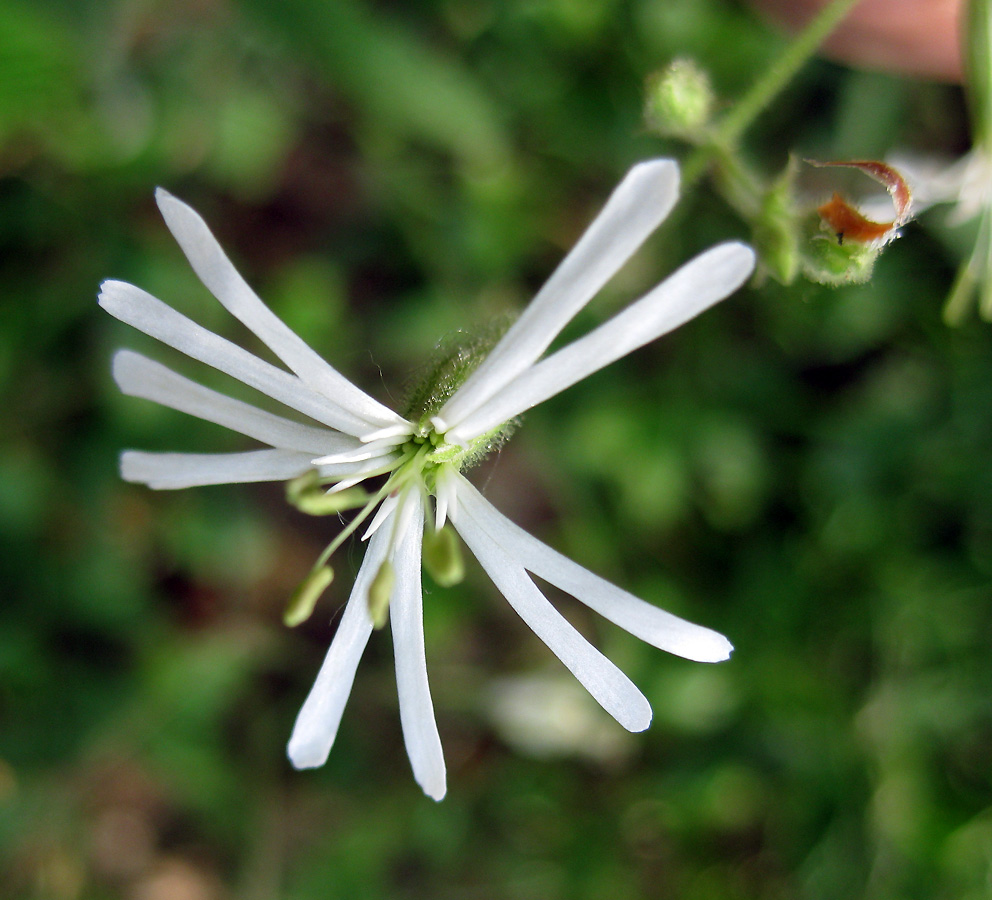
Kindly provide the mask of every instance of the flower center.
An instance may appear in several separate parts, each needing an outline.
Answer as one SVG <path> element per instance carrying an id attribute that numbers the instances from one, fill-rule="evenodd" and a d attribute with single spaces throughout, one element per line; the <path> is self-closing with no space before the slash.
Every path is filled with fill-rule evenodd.
<path id="1" fill-rule="evenodd" d="M 463 469 L 478 462 L 505 442 L 517 424 L 515 419 L 505 423 L 463 445 L 450 442 L 432 425 L 432 418 L 465 381 L 508 328 L 509 320 L 499 320 L 478 337 L 460 333 L 443 341 L 437 347 L 434 359 L 421 371 L 420 378 L 410 390 L 403 416 L 413 427 L 412 435 L 394 450 L 395 456 L 385 465 L 354 476 L 323 477 L 314 469 L 288 483 L 287 500 L 302 511 L 315 515 L 339 514 L 347 510 L 356 510 L 352 519 L 322 552 L 313 569 L 292 597 L 285 618 L 287 624 L 298 624 L 310 614 L 317 599 L 334 576 L 328 560 L 344 540 L 364 526 L 366 539 L 381 527 L 394 529 L 392 540 L 398 540 L 402 517 L 395 516 L 407 501 L 410 491 L 420 491 L 435 498 L 434 526 L 424 533 L 424 563 L 439 583 L 455 584 L 462 570 L 457 545 L 451 545 L 452 534 L 444 526 L 449 505 L 455 501 L 455 476 Z M 384 563 L 370 590 L 370 613 L 377 628 L 385 620 L 392 588 L 389 565 Z M 385 481 L 372 493 L 364 486 L 371 480 L 385 477 Z M 328 491 L 327 483 L 338 483 Z"/>

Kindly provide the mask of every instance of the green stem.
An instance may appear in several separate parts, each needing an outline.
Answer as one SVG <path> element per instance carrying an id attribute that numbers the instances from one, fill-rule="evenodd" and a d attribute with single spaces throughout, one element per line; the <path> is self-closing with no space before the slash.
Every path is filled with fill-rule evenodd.
<path id="1" fill-rule="evenodd" d="M 860 0 L 834 0 L 821 9 L 805 28 L 787 47 L 781 56 L 753 85 L 717 125 L 708 144 L 697 149 L 684 164 L 682 177 L 683 190 L 698 181 L 713 160 L 718 150 L 730 151 L 755 119 L 813 55 L 826 38 Z"/>
<path id="2" fill-rule="evenodd" d="M 988 145 L 992 126 L 992 52 L 992 2 L 988 0 L 968 0 L 964 13 L 965 18 L 962 33 L 965 68 L 965 91 L 969 106 L 973 143 Z"/>

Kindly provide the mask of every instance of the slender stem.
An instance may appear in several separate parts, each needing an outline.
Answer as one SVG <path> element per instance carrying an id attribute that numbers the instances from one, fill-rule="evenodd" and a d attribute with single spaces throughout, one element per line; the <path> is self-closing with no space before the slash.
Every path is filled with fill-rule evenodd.
<path id="1" fill-rule="evenodd" d="M 684 190 L 698 180 L 712 161 L 717 149 L 726 150 L 733 147 L 754 120 L 789 82 L 800 68 L 812 57 L 820 45 L 860 0 L 833 0 L 822 9 L 787 47 L 779 58 L 752 86 L 717 125 L 708 144 L 697 149 L 683 165 L 682 182 Z"/>
<path id="2" fill-rule="evenodd" d="M 992 43 L 992 2 L 988 0 L 968 0 L 965 6 L 962 34 L 965 68 L 965 91 L 969 106 L 973 144 L 987 144 L 992 130 L 992 59 L 989 54 Z"/>

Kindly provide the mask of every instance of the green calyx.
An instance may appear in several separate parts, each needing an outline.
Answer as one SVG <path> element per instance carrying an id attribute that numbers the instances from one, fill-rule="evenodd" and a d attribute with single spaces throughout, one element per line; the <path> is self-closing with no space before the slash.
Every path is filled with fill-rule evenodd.
<path id="1" fill-rule="evenodd" d="M 874 264 L 883 249 L 878 245 L 853 241 L 844 241 L 836 236 L 823 234 L 814 234 L 804 245 L 801 263 L 804 274 L 809 280 L 830 286 L 836 286 L 855 283 L 863 283 L 869 280 Z"/>
<path id="2" fill-rule="evenodd" d="M 475 336 L 460 331 L 438 342 L 431 360 L 417 373 L 416 380 L 412 379 L 402 416 L 416 425 L 416 434 L 427 435 L 431 432 L 430 420 L 473 372 L 505 333 L 512 322 L 510 317 L 504 316 L 493 321 L 488 328 Z"/>
<path id="3" fill-rule="evenodd" d="M 795 184 L 798 166 L 793 156 L 782 172 L 761 195 L 758 214 L 752 226 L 752 237 L 765 271 L 781 284 L 791 284 L 795 279 L 800 265 L 800 231 L 798 219 Z"/>
<path id="4" fill-rule="evenodd" d="M 436 346 L 433 359 L 419 371 L 417 380 L 412 382 L 403 412 L 403 417 L 415 425 L 415 431 L 407 446 L 416 451 L 425 446 L 430 448 L 420 462 L 425 485 L 430 493 L 434 491 L 437 470 L 442 466 L 450 466 L 459 471 L 478 462 L 506 441 L 516 426 L 518 420 L 512 420 L 475 439 L 468 447 L 448 443 L 434 429 L 431 420 L 478 366 L 508 329 L 513 319 L 505 316 L 493 321 L 488 328 L 476 335 L 459 332 L 444 339 Z"/>

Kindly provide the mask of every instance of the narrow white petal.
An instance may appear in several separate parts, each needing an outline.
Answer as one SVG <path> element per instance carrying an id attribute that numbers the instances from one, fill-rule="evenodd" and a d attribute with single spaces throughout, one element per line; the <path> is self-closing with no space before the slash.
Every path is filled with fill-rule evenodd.
<path id="1" fill-rule="evenodd" d="M 555 609 L 534 584 L 520 563 L 489 533 L 486 521 L 477 518 L 471 504 L 462 504 L 456 529 L 508 602 L 534 632 L 565 665 L 601 705 L 628 731 L 643 731 L 650 724 L 651 710 L 647 700 L 630 680 L 610 661 L 584 639 Z M 462 491 L 459 487 L 459 504 L 462 500 Z"/>
<path id="2" fill-rule="evenodd" d="M 113 280 L 102 283 L 99 304 L 114 317 L 189 356 L 215 368 L 317 421 L 351 435 L 367 434 L 370 427 L 367 421 L 346 410 L 333 399 L 322 395 L 311 389 L 296 376 L 267 363 L 240 347 L 202 327 L 150 294 L 128 283 Z"/>
<path id="3" fill-rule="evenodd" d="M 440 531 L 444 527 L 447 518 L 448 504 L 446 495 L 442 496 L 440 490 L 435 496 L 435 521 L 434 526 L 436 531 Z"/>
<path id="4" fill-rule="evenodd" d="M 655 647 L 688 659 L 701 662 L 718 662 L 729 658 L 733 648 L 731 643 L 718 632 L 689 622 L 650 604 L 594 574 L 541 542 L 501 514 L 466 479 L 459 477 L 458 497 L 461 504 L 477 519 L 481 519 L 492 538 L 527 570 L 573 596 L 607 619 Z"/>
<path id="5" fill-rule="evenodd" d="M 401 536 L 406 534 L 414 518 L 423 519 L 423 502 L 421 498 L 419 505 L 415 503 L 409 502 L 401 504 L 398 511 L 398 520 L 394 534 L 394 540 L 399 540 Z M 421 536 L 423 525 L 422 520 L 419 526 Z"/>
<path id="6" fill-rule="evenodd" d="M 362 537 L 363 541 L 370 539 L 396 510 L 398 503 L 398 497 L 394 496 L 389 496 L 383 500 Z"/>
<path id="7" fill-rule="evenodd" d="M 126 451 L 122 454 L 120 464 L 122 477 L 125 481 L 145 484 L 154 489 L 177 489 L 195 486 L 270 481 L 284 481 L 302 474 L 311 468 L 310 454 L 292 450 L 272 449 L 232 453 L 209 454 Z"/>
<path id="8" fill-rule="evenodd" d="M 729 242 L 710 249 L 684 265 L 648 294 L 596 329 L 532 366 L 448 433 L 448 439 L 454 442 L 467 442 L 489 431 L 625 355 L 683 324 L 739 288 L 754 269 L 754 252 L 744 244 Z"/>
<path id="9" fill-rule="evenodd" d="M 395 454 L 387 454 L 356 463 L 318 464 L 311 460 L 312 464 L 316 467 L 319 475 L 323 477 L 335 477 L 346 476 L 350 479 L 354 479 L 349 486 L 356 484 L 370 476 L 370 473 L 381 474 L 391 469 L 397 457 Z M 339 483 L 334 485 L 331 491 L 335 492 L 343 489 Z"/>
<path id="10" fill-rule="evenodd" d="M 440 530 L 444 525 L 449 514 L 453 519 L 456 512 L 456 489 L 457 485 L 456 474 L 448 467 L 442 467 L 437 471 L 435 489 L 435 530 Z"/>
<path id="11" fill-rule="evenodd" d="M 160 187 L 156 192 L 156 199 L 166 223 L 201 281 L 228 310 L 252 331 L 309 386 L 323 395 L 334 398 L 337 403 L 372 426 L 381 427 L 402 421 L 399 416 L 363 392 L 330 366 L 269 309 L 246 283 L 224 252 L 204 221 L 193 209 Z"/>
<path id="12" fill-rule="evenodd" d="M 442 800 L 446 791 L 445 764 L 429 688 L 424 641 L 421 572 L 421 553 L 423 530 L 423 502 L 418 490 L 412 490 L 403 499 L 404 512 L 409 508 L 410 514 L 404 529 L 397 537 L 392 559 L 396 574 L 396 585 L 390 606 L 390 620 L 393 637 L 400 717 L 406 747 L 415 778 L 426 794 L 436 800 Z"/>
<path id="13" fill-rule="evenodd" d="M 360 483 L 365 480 L 365 475 L 359 475 L 346 478 L 333 485 L 326 493 L 330 494 L 341 492 Z M 323 473 L 325 467 L 321 467 L 319 472 Z"/>
<path id="14" fill-rule="evenodd" d="M 600 290 L 665 218 L 678 198 L 678 165 L 673 160 L 651 160 L 633 167 L 613 193 L 600 213 L 519 318 L 480 365 L 440 410 L 439 418 L 454 427 L 539 358 L 562 329 Z"/>
<path id="15" fill-rule="evenodd" d="M 389 545 L 388 529 L 371 541 L 355 582 L 347 605 L 318 676 L 296 720 L 287 750 L 290 761 L 297 769 L 321 766 L 325 763 L 336 737 L 345 705 L 350 694 L 358 664 L 373 629 L 368 610 L 368 589 L 386 556 Z"/>
<path id="16" fill-rule="evenodd" d="M 361 438 L 363 442 L 376 442 L 383 441 L 390 438 L 404 438 L 413 433 L 414 427 L 408 422 L 404 420 L 401 423 L 363 434 Z M 393 440 L 392 443 L 399 443 L 400 441 Z"/>
<path id="17" fill-rule="evenodd" d="M 384 456 L 401 442 L 394 438 L 385 438 L 380 440 L 361 444 L 356 448 L 349 449 L 314 460 L 315 466 L 354 463 Z"/>
<path id="18" fill-rule="evenodd" d="M 119 350 L 113 358 L 113 376 L 123 393 L 149 400 L 222 426 L 275 447 L 315 454 L 325 454 L 343 449 L 348 444 L 354 445 L 355 439 L 329 430 L 301 424 L 272 414 L 199 385 L 162 365 L 132 351 Z"/>

